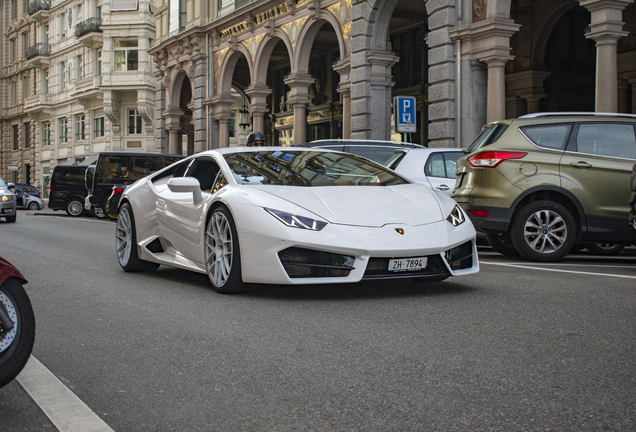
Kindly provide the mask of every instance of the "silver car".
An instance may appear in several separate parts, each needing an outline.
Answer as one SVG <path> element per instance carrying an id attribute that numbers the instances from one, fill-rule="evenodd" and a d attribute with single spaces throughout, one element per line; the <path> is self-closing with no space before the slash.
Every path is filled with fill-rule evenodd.
<path id="1" fill-rule="evenodd" d="M 8 222 L 15 222 L 17 216 L 15 195 L 10 188 L 14 187 L 14 183 L 5 183 L 1 177 L 0 179 L 0 218 L 4 218 Z"/>

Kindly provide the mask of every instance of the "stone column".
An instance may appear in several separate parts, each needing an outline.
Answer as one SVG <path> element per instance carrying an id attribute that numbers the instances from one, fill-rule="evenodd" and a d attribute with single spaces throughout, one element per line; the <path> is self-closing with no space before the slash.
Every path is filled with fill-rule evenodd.
<path id="1" fill-rule="evenodd" d="M 219 123 L 219 140 L 218 144 L 219 148 L 229 147 L 229 122 L 232 117 L 231 107 L 234 103 L 234 99 L 230 93 L 224 94 L 212 98 L 212 108 L 214 113 L 214 117 Z"/>
<path id="2" fill-rule="evenodd" d="M 272 93 L 272 89 L 263 85 L 253 85 L 246 89 L 245 93 L 250 97 L 250 111 L 252 115 L 252 131 L 257 131 L 266 134 L 264 120 L 264 115 L 268 113 L 267 104 L 267 97 Z"/>
<path id="3" fill-rule="evenodd" d="M 627 36 L 628 32 L 622 31 L 622 10 L 634 0 L 579 0 L 580 4 L 588 9 L 592 16 L 590 27 L 591 31 L 585 35 L 596 42 L 597 50 L 596 85 L 596 112 L 616 112 L 618 107 L 617 89 L 617 42 L 619 38 Z"/>
<path id="4" fill-rule="evenodd" d="M 206 75 L 207 71 L 206 66 L 207 59 L 206 55 L 201 52 L 194 55 L 192 59 L 194 66 L 194 78 L 193 83 L 194 87 L 193 102 L 193 119 L 194 132 L 193 151 L 197 153 L 207 149 L 206 131 L 206 111 L 205 107 L 206 93 Z"/>
<path id="5" fill-rule="evenodd" d="M 179 144 L 179 133 L 181 129 L 181 117 L 184 113 L 181 109 L 172 107 L 163 113 L 166 128 L 169 132 L 168 147 L 168 152 L 172 154 L 182 154 L 182 150 Z"/>
<path id="6" fill-rule="evenodd" d="M 492 58 L 488 59 L 484 59 L 488 66 L 487 115 L 487 122 L 505 119 L 506 117 L 505 102 L 506 98 L 505 87 L 505 65 L 510 58 Z"/>
<path id="7" fill-rule="evenodd" d="M 382 140 L 390 140 L 391 134 L 391 117 L 392 89 L 395 84 L 392 80 L 392 66 L 398 62 L 399 58 L 389 51 L 372 50 L 367 53 L 367 60 L 370 66 L 370 83 L 371 96 L 368 101 L 371 115 L 370 118 L 371 139 Z"/>
<path id="8" fill-rule="evenodd" d="M 342 128 L 343 139 L 350 139 L 351 135 L 351 99 L 350 95 L 351 91 L 350 70 L 351 72 L 350 63 L 347 59 L 346 61 L 336 63 L 333 67 L 335 71 L 339 73 L 340 77 L 340 82 L 336 90 L 342 95 L 343 123 Z"/>
<path id="9" fill-rule="evenodd" d="M 294 144 L 306 142 L 306 107 L 309 102 L 309 86 L 316 80 L 308 74 L 297 74 L 286 77 L 284 81 L 291 89 L 291 95 L 289 101 L 292 105 L 294 110 Z"/>

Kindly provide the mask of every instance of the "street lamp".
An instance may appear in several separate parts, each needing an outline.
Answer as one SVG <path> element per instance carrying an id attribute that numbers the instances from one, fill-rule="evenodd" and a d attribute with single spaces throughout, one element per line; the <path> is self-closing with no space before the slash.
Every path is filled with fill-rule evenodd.
<path id="1" fill-rule="evenodd" d="M 244 103 L 242 107 L 239 111 L 239 127 L 240 127 L 244 130 L 250 126 L 249 110 L 248 110 L 244 98 Z"/>

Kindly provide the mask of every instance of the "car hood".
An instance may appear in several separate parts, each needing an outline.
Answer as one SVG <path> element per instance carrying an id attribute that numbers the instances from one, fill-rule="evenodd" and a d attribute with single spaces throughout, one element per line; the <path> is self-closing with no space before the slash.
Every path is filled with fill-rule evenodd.
<path id="1" fill-rule="evenodd" d="M 276 196 L 301 207 L 315 214 L 332 223 L 348 225 L 380 227 L 389 224 L 397 224 L 420 225 L 437 222 L 443 219 L 441 208 L 434 192 L 424 185 L 413 184 L 394 186 L 351 186 L 307 187 L 273 186 L 252 186 L 262 191 Z"/>

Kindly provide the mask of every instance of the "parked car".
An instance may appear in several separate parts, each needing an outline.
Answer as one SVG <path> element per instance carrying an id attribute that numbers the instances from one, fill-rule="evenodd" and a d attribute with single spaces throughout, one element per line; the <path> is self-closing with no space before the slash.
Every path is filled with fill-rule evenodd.
<path id="1" fill-rule="evenodd" d="M 49 187 L 49 196 L 48 207 L 53 210 L 65 210 L 68 215 L 74 217 L 79 217 L 84 215 L 84 202 L 88 192 L 86 188 L 85 175 L 88 165 L 58 165 L 53 170 Z"/>
<path id="2" fill-rule="evenodd" d="M 86 186 L 88 194 L 85 200 L 85 208 L 99 218 L 104 217 L 115 220 L 118 214 L 109 212 L 108 201 L 114 186 L 124 187 L 177 161 L 181 160 L 183 156 L 170 154 L 126 152 L 101 152 L 94 168 L 88 167 L 86 175 Z"/>
<path id="3" fill-rule="evenodd" d="M 34 187 L 30 185 L 22 184 L 15 184 L 14 188 L 14 192 L 16 199 L 16 207 L 20 209 L 41 210 L 44 206 L 44 202 L 41 198 L 40 192 Z"/>
<path id="4" fill-rule="evenodd" d="M 404 149 L 427 148 L 418 144 L 388 141 L 368 140 L 338 139 L 314 140 L 308 143 L 296 144 L 293 147 L 322 148 L 350 153 L 361 156 L 381 164 L 385 165 L 390 158 L 392 158 L 396 150 Z"/>
<path id="5" fill-rule="evenodd" d="M 410 279 L 440 281 L 448 277 L 472 274 L 479 270 L 474 228 L 456 202 L 424 185 L 412 182 L 380 164 L 350 154 L 328 150 L 287 147 L 221 148 L 198 153 L 128 187 L 122 195 L 116 230 L 116 250 L 119 263 L 125 271 L 153 270 L 163 264 L 206 274 L 217 291 L 227 293 L 241 291 L 248 283 L 297 285 L 356 282 L 375 279 Z"/>
<path id="6" fill-rule="evenodd" d="M 1 177 L 0 179 L 0 218 L 4 217 L 6 222 L 16 222 L 17 216 L 17 208 L 16 204 L 15 195 L 12 191 L 15 185 L 12 183 L 5 183 Z"/>
<path id="7" fill-rule="evenodd" d="M 456 172 L 457 168 L 456 163 L 459 158 L 464 155 L 463 149 L 453 148 L 405 148 L 394 150 L 393 156 L 384 164 L 389 168 L 404 176 L 416 182 L 425 184 L 450 196 L 455 184 Z"/>
<path id="8" fill-rule="evenodd" d="M 629 195 L 629 180 L 636 157 L 636 115 L 590 113 L 540 113 L 509 120 L 497 121 L 488 124 L 459 160 L 456 184 L 452 196 L 466 211 L 478 230 L 486 233 L 489 242 L 495 250 L 508 255 L 520 254 L 527 259 L 535 261 L 558 261 L 579 243 L 623 245 L 632 242 L 627 224 Z"/>
<path id="9" fill-rule="evenodd" d="M 116 217 L 118 212 L 119 207 L 119 203 L 122 195 L 127 186 L 115 185 L 117 186 L 113 186 L 111 194 L 108 199 L 108 204 L 107 206 L 109 215 Z"/>
<path id="10" fill-rule="evenodd" d="M 632 240 L 636 240 L 636 164 L 634 164 L 632 168 L 632 173 L 630 181 L 630 188 L 632 192 L 631 197 L 629 204 L 630 207 L 629 224 L 633 234 Z"/>

